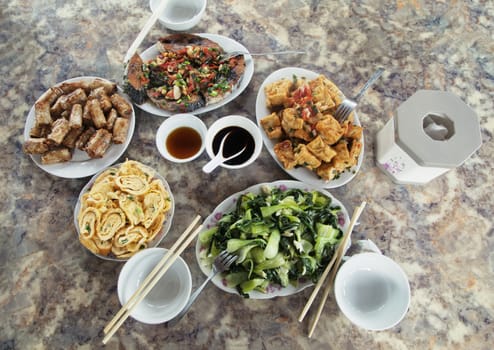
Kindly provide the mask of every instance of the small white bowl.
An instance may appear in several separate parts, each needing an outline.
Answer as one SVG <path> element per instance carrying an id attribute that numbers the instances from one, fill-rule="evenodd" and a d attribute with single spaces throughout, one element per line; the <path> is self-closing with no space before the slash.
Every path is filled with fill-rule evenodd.
<path id="1" fill-rule="evenodd" d="M 183 308 L 189 299 L 192 286 L 191 274 L 188 266 L 182 258 L 178 257 L 169 269 L 150 292 L 131 312 L 130 316 L 140 322 L 148 324 L 157 324 L 166 322 L 174 318 Z M 163 248 L 149 248 L 141 251 L 128 260 L 123 267 L 119 275 L 118 282 L 118 297 L 122 306 L 128 301 L 168 250 Z"/>
<path id="2" fill-rule="evenodd" d="M 185 31 L 190 29 L 198 24 L 204 13 L 207 5 L 207 0 L 168 0 L 168 3 L 162 13 L 160 14 L 159 19 L 162 24 L 169 29 L 176 31 Z M 153 14 L 157 9 L 161 1 L 167 1 L 165 0 L 150 0 L 150 7 Z"/>
<path id="3" fill-rule="evenodd" d="M 238 115 L 230 115 L 219 118 L 208 128 L 206 139 L 206 150 L 210 158 L 214 158 L 216 154 L 213 149 L 213 144 L 215 140 L 215 136 L 225 129 L 232 127 L 239 127 L 247 131 L 252 137 L 254 142 L 253 149 L 251 149 L 251 155 L 247 160 L 240 164 L 231 164 L 223 163 L 219 166 L 229 169 L 239 169 L 247 166 L 254 162 L 257 159 L 261 152 L 263 144 L 261 131 L 256 124 L 246 117 Z"/>
<path id="4" fill-rule="evenodd" d="M 399 323 L 405 315 L 410 305 L 410 288 L 407 276 L 398 264 L 388 257 L 375 253 L 362 253 L 353 256 L 341 266 L 337 274 L 334 284 L 335 298 L 342 313 L 354 324 L 365 329 L 375 331 L 388 329 Z"/>
<path id="5" fill-rule="evenodd" d="M 161 155 L 168 160 L 178 163 L 188 162 L 200 156 L 204 150 L 207 131 L 207 128 L 203 121 L 192 114 L 184 113 L 174 115 L 166 119 L 160 126 L 156 135 L 156 145 Z M 196 131 L 200 137 L 200 146 L 195 153 L 187 157 L 181 157 L 173 155 L 173 151 L 168 149 L 167 145 L 167 141 L 171 133 L 182 128 L 190 128 Z"/>

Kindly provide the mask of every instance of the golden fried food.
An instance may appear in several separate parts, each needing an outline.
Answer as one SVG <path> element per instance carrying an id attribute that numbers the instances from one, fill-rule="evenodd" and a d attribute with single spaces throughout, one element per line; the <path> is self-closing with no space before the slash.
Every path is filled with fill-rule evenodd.
<path id="1" fill-rule="evenodd" d="M 290 170 L 297 166 L 301 166 L 313 171 L 320 177 L 326 181 L 334 179 L 346 170 L 357 164 L 362 148 L 363 127 L 353 124 L 353 115 L 341 124 L 332 116 L 343 99 L 343 95 L 335 84 L 324 76 L 320 75 L 313 80 L 297 77 L 291 79 L 282 79 L 266 85 L 265 89 L 266 105 L 271 113 L 260 120 L 260 124 L 269 138 L 277 142 L 274 147 L 274 153 L 285 169 Z"/>

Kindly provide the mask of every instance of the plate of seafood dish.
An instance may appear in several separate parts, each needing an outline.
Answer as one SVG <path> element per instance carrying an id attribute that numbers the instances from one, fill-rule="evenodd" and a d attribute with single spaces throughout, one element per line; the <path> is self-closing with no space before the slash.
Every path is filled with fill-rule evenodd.
<path id="1" fill-rule="evenodd" d="M 92 177 L 80 192 L 74 211 L 74 223 L 79 241 L 83 247 L 98 257 L 106 260 L 125 261 L 141 250 L 157 246 L 166 235 L 171 227 L 174 211 L 174 197 L 166 180 L 153 169 L 137 161 L 127 160 L 125 162 L 107 167 Z"/>
<path id="2" fill-rule="evenodd" d="M 344 98 L 343 94 L 330 79 L 321 74 L 301 68 L 289 67 L 275 71 L 267 77 L 260 87 L 256 101 L 256 117 L 258 125 L 262 130 L 264 144 L 275 161 L 293 178 L 321 188 L 335 188 L 346 184 L 356 175 L 363 161 L 364 145 L 363 129 L 355 111 L 341 124 L 332 115 Z"/>
<path id="3" fill-rule="evenodd" d="M 126 67 L 124 90 L 133 102 L 141 109 L 152 114 L 165 117 L 178 113 L 190 113 L 199 114 L 214 110 L 230 102 L 242 93 L 248 85 L 253 75 L 254 67 L 252 58 L 244 46 L 232 39 L 217 34 L 194 34 L 178 33 L 157 39 L 157 43 L 147 49 L 140 54 L 134 54 Z M 239 51 L 246 54 L 229 55 L 229 53 Z"/>
<path id="4" fill-rule="evenodd" d="M 204 222 L 204 230 L 199 235 L 196 245 L 196 258 L 203 273 L 209 275 L 211 271 L 211 264 L 219 253 L 225 250 L 236 255 L 237 259 L 226 272 L 219 274 L 213 279 L 213 283 L 219 288 L 227 292 L 254 299 L 266 299 L 294 294 L 313 284 L 318 280 L 337 248 L 349 223 L 348 212 L 341 202 L 325 190 L 295 180 L 286 180 L 269 183 L 260 183 L 228 197 L 216 207 Z M 345 248 L 349 249 L 350 239 Z"/>
<path id="5" fill-rule="evenodd" d="M 123 154 L 130 142 L 133 135 L 135 124 L 135 114 L 132 104 L 117 88 L 116 84 L 108 80 L 96 77 L 86 76 L 67 80 L 50 87 L 35 103 L 29 112 L 25 124 L 23 149 L 41 169 L 55 176 L 66 178 L 79 178 L 93 175 L 113 163 Z"/>

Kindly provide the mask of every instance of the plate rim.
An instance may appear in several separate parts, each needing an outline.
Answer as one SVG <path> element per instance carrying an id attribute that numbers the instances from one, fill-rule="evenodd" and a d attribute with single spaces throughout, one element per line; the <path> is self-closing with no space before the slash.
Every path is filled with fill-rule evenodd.
<path id="1" fill-rule="evenodd" d="M 118 149 L 115 154 L 110 155 L 106 154 L 101 158 L 91 159 L 76 162 L 70 161 L 61 163 L 49 164 L 42 164 L 40 155 L 29 155 L 32 160 L 39 168 L 52 175 L 62 178 L 73 179 L 82 178 L 94 175 L 103 169 L 111 165 L 120 158 L 127 149 L 133 137 L 136 119 L 134 107 L 128 96 L 121 91 L 117 83 L 118 93 L 128 101 L 132 109 L 132 115 L 130 119 L 129 128 L 126 140 L 123 144 L 111 144 L 109 149 L 114 147 Z M 26 117 L 23 134 L 24 142 L 29 139 L 29 133 L 35 121 L 35 106 L 36 100 L 31 107 Z M 50 87 L 57 86 L 61 84 L 79 81 L 85 81 L 99 79 L 116 84 L 115 82 L 105 78 L 94 76 L 78 76 L 58 82 Z M 75 167 L 78 171 L 72 171 Z"/>
<path id="2" fill-rule="evenodd" d="M 220 34 L 204 33 L 195 33 L 192 35 L 197 35 L 216 42 L 223 48 L 226 43 L 229 46 L 235 46 L 235 48 L 231 50 L 225 50 L 226 52 L 233 51 L 245 51 L 245 63 L 246 65 L 244 73 L 242 77 L 234 91 L 224 99 L 216 103 L 196 109 L 185 113 L 197 115 L 213 111 L 231 102 L 243 93 L 251 82 L 254 72 L 254 65 L 252 57 L 249 50 L 245 46 L 234 39 Z M 147 99 L 145 102 L 139 105 L 134 103 L 139 109 L 155 117 L 164 117 L 166 118 L 181 112 L 171 112 L 160 109 L 154 105 Z M 157 55 L 158 51 L 155 43 L 140 53 L 140 55 L 143 60 L 148 60 L 144 56 L 151 52 L 157 52 L 153 56 Z"/>
<path id="3" fill-rule="evenodd" d="M 275 143 L 268 138 L 261 125 L 260 120 L 269 114 L 269 110 L 265 106 L 265 100 L 264 89 L 267 84 L 284 78 L 291 78 L 294 74 L 298 76 L 305 76 L 309 79 L 313 79 L 322 74 L 304 68 L 294 67 L 284 67 L 269 74 L 260 86 L 256 98 L 255 110 L 256 118 L 256 122 L 262 133 L 263 141 L 265 147 L 273 159 L 278 165 L 283 170 L 294 179 L 308 183 L 312 185 L 327 189 L 337 188 L 345 185 L 353 179 L 360 170 L 363 160 L 365 149 L 365 138 L 362 134 L 362 148 L 358 160 L 357 165 L 341 174 L 339 178 L 335 180 L 327 181 L 321 179 L 311 170 L 301 167 L 289 170 L 284 168 L 274 152 L 273 148 Z M 361 126 L 360 120 L 356 111 L 354 111 L 355 124 Z"/>
<path id="4" fill-rule="evenodd" d="M 341 206 L 345 221 L 344 225 L 341 227 L 344 232 L 347 229 L 350 221 L 348 211 L 342 201 L 337 198 L 327 190 L 298 180 L 277 180 L 275 181 L 258 183 L 250 186 L 245 189 L 232 194 L 222 200 L 206 218 L 203 223 L 204 229 L 202 232 L 214 226 L 210 223 L 217 221 L 215 217 L 220 211 L 221 208 L 226 207 L 224 211 L 228 211 L 234 206 L 234 202 L 240 194 L 255 191 L 259 191 L 263 186 L 280 187 L 285 186 L 288 188 L 300 188 L 308 190 L 316 190 L 328 196 L 339 205 Z M 314 284 L 309 281 L 305 282 L 296 287 L 290 285 L 286 287 L 281 287 L 271 292 L 263 293 L 256 291 L 249 292 L 249 299 L 270 299 L 281 296 L 289 296 L 297 293 Z M 202 263 L 202 260 L 200 255 L 203 247 L 199 239 L 196 240 L 195 251 L 196 261 L 200 269 L 205 276 L 209 276 L 211 272 L 211 268 Z M 220 289 L 228 293 L 239 295 L 236 289 L 225 286 L 222 282 L 222 276 L 219 274 L 212 279 L 213 284 Z M 344 251 L 347 251 L 351 245 L 351 236 L 350 234 Z"/>

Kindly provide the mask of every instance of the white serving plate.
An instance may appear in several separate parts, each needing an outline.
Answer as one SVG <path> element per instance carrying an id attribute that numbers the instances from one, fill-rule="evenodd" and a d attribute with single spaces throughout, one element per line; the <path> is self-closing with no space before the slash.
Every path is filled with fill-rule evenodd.
<path id="1" fill-rule="evenodd" d="M 166 218 L 161 229 L 161 232 L 154 237 L 153 241 L 151 241 L 146 249 L 157 247 L 167 234 L 171 227 L 173 219 L 175 207 L 175 202 L 173 194 L 168 183 L 164 177 L 155 170 L 149 167 L 154 173 L 154 178 L 159 179 L 170 196 L 171 206 L 166 215 Z M 73 221 L 76 231 L 77 239 L 79 240 L 80 231 L 78 221 L 78 216 L 81 209 L 81 205 L 82 197 L 85 193 L 90 191 L 94 183 L 101 173 L 102 173 L 108 169 L 113 168 L 117 169 L 124 163 L 120 163 L 107 167 L 106 167 L 93 176 L 80 191 L 74 210 Z M 81 244 L 83 248 L 95 256 L 105 260 L 120 262 L 125 262 L 131 258 L 118 258 L 112 255 L 106 256 L 91 252 Z M 144 163 L 143 165 L 147 167 Z"/>
<path id="2" fill-rule="evenodd" d="M 130 119 L 128 134 L 125 142 L 121 144 L 111 144 L 102 158 L 92 159 L 85 152 L 78 149 L 74 150 L 72 159 L 67 162 L 52 164 L 41 164 L 41 155 L 30 155 L 36 165 L 45 171 L 53 175 L 64 178 L 81 178 L 93 175 L 103 169 L 114 163 L 124 152 L 127 148 L 133 136 L 135 125 L 135 112 L 132 106 L 132 117 Z M 27 117 L 24 130 L 24 140 L 29 139 L 30 129 L 35 125 L 35 109 L 33 104 L 30 110 Z M 97 78 L 92 76 L 84 76 L 69 79 L 57 84 L 80 81 L 89 81 Z M 119 94 L 126 99 L 133 106 L 131 102 L 119 88 Z M 103 77 L 98 79 L 106 80 Z"/>
<path id="3" fill-rule="evenodd" d="M 236 88 L 224 99 L 216 103 L 205 106 L 189 112 L 196 115 L 208 112 L 214 110 L 223 106 L 230 102 L 240 95 L 246 88 L 250 82 L 254 72 L 254 65 L 252 57 L 246 47 L 232 39 L 221 35 L 213 34 L 201 33 L 196 35 L 212 40 L 221 46 L 225 52 L 239 51 L 248 53 L 244 55 L 245 59 L 245 71 Z M 167 117 L 177 113 L 163 110 L 159 108 L 148 100 L 142 104 L 137 106 L 144 111 L 157 116 Z M 140 55 L 144 62 L 145 61 L 155 58 L 159 53 L 156 44 L 143 51 Z"/>
<path id="4" fill-rule="evenodd" d="M 256 115 L 257 123 L 262 132 L 263 140 L 266 147 L 272 157 L 285 172 L 296 179 L 320 188 L 335 188 L 344 185 L 354 178 L 361 166 L 363 160 L 364 148 L 364 139 L 362 136 L 362 149 L 356 166 L 344 172 L 336 179 L 329 181 L 324 180 L 318 177 L 316 173 L 303 167 L 300 167 L 289 170 L 285 169 L 274 152 L 274 146 L 276 143 L 267 136 L 259 121 L 271 113 L 266 106 L 266 99 L 264 89 L 266 85 L 285 78 L 292 79 L 294 75 L 298 77 L 304 77 L 310 80 L 317 78 L 320 74 L 306 69 L 293 67 L 287 67 L 274 72 L 267 77 L 262 84 L 259 89 L 256 101 Z M 361 126 L 357 113 L 354 111 L 354 124 Z"/>
<path id="5" fill-rule="evenodd" d="M 341 216 L 338 220 L 342 221 L 341 229 L 345 232 L 347 228 L 350 220 L 346 209 L 343 204 L 326 190 L 297 181 L 291 180 L 282 180 L 269 183 L 262 183 L 254 185 L 242 191 L 236 193 L 223 200 L 205 220 L 203 224 L 205 230 L 215 226 L 224 213 L 230 212 L 235 208 L 238 197 L 242 194 L 251 192 L 256 194 L 260 192 L 263 187 L 266 186 L 291 189 L 291 187 L 308 191 L 315 190 L 331 198 L 333 206 L 341 206 Z M 255 291 L 249 293 L 250 299 L 268 299 L 280 296 L 288 296 L 296 293 L 314 284 L 310 281 L 303 283 L 299 283 L 297 287 L 290 285 L 283 288 L 277 285 L 272 288 L 268 288 L 268 292 L 266 293 Z M 211 269 L 206 260 L 204 254 L 206 247 L 202 246 L 200 240 L 196 241 L 196 258 L 203 273 L 207 276 L 211 273 Z M 226 292 L 234 294 L 238 294 L 236 289 L 227 286 L 223 283 L 221 273 L 211 280 L 217 287 Z M 345 251 L 351 246 L 351 237 L 349 237 Z"/>

